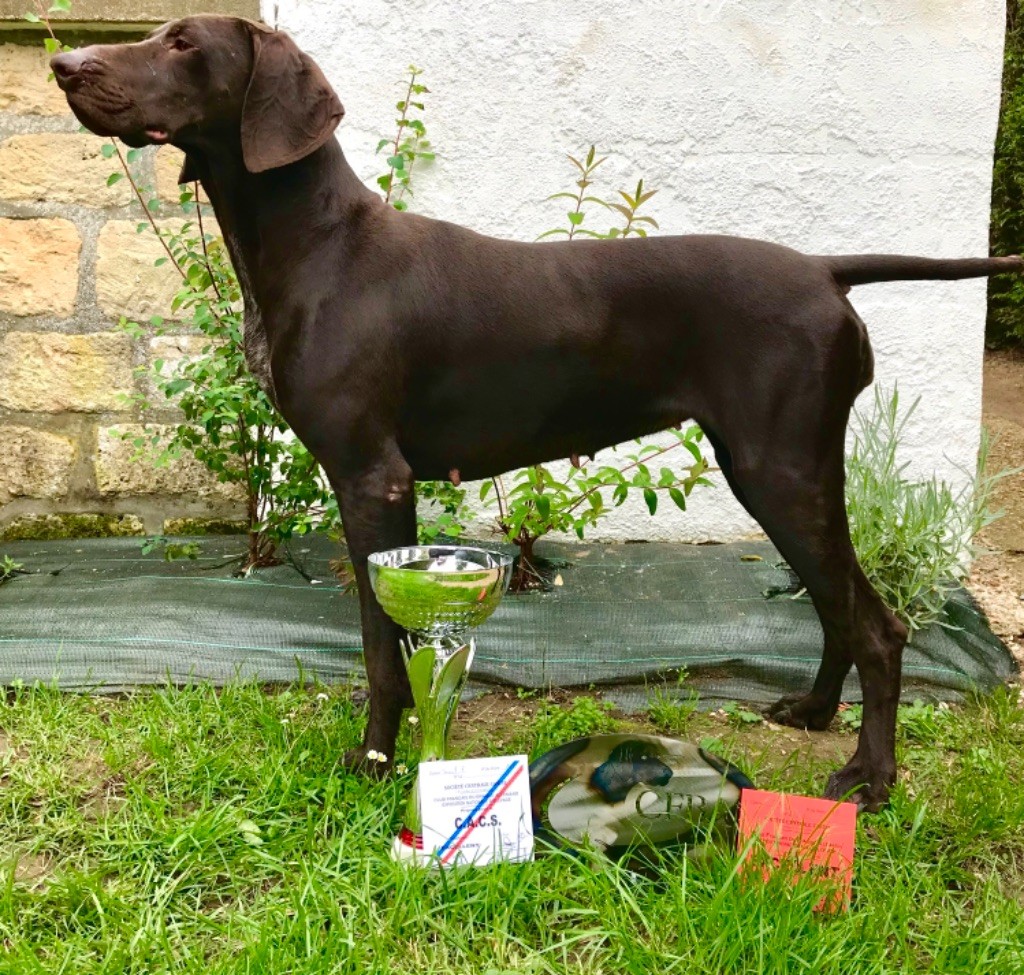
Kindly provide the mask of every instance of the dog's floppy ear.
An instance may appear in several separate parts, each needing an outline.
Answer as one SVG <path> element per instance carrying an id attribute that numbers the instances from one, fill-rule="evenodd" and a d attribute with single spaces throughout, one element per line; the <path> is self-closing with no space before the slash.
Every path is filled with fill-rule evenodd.
<path id="1" fill-rule="evenodd" d="M 332 135 L 344 113 L 341 103 L 318 66 L 284 32 L 253 32 L 254 58 L 252 72 L 243 107 L 241 123 L 241 140 L 244 164 L 250 172 L 257 173 L 289 164 L 310 154 L 324 144 Z"/>

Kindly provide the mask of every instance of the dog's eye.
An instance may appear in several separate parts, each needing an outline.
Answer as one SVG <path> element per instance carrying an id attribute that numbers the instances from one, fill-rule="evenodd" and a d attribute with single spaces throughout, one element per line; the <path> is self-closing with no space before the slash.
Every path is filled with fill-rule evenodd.
<path id="1" fill-rule="evenodd" d="M 194 46 L 181 36 L 176 36 L 171 42 L 171 49 L 176 51 L 183 52 L 193 50 Z"/>

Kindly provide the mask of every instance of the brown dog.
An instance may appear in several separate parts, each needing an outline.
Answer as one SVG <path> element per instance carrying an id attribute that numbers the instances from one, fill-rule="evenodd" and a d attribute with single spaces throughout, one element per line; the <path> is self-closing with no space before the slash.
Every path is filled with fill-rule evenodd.
<path id="1" fill-rule="evenodd" d="M 322 465 L 337 493 L 359 587 L 371 706 L 364 745 L 349 756 L 358 763 L 369 747 L 391 756 L 402 709 L 411 703 L 395 627 L 379 609 L 366 578 L 369 553 L 415 542 L 414 480 L 446 478 L 455 468 L 466 478 L 483 478 L 525 465 L 585 453 L 693 418 L 702 426 L 734 494 L 763 527 L 809 591 L 824 628 L 824 658 L 811 692 L 786 697 L 770 710 L 773 720 L 823 730 L 837 711 L 844 677 L 856 663 L 864 693 L 864 720 L 856 754 L 828 783 L 827 796 L 855 794 L 864 807 L 879 807 L 895 777 L 894 733 L 905 628 L 884 605 L 858 566 L 849 536 L 844 503 L 844 434 L 854 397 L 872 380 L 872 356 L 865 327 L 845 296 L 851 285 L 896 279 L 965 278 L 1021 269 L 1020 258 L 945 260 L 892 256 L 811 257 L 774 244 L 739 238 L 704 236 L 530 244 L 490 239 L 451 224 L 393 210 L 357 179 L 332 136 L 344 109 L 319 69 L 287 36 L 242 20 L 209 16 L 169 23 L 138 44 L 89 47 L 53 58 L 52 68 L 77 117 L 96 134 L 118 136 L 131 146 L 171 142 L 187 153 L 181 181 L 200 179 L 215 209 L 245 296 L 247 358 L 292 427 Z"/>

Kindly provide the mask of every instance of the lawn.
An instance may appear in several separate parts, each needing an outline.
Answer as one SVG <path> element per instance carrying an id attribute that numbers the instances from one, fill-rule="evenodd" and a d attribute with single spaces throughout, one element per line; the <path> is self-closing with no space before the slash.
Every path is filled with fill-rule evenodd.
<path id="1" fill-rule="evenodd" d="M 903 776 L 888 811 L 860 820 L 854 906 L 844 917 L 815 914 L 815 890 L 782 877 L 767 885 L 740 883 L 728 849 L 699 862 L 664 853 L 657 870 L 643 873 L 588 855 L 551 854 L 526 865 L 436 872 L 406 870 L 391 863 L 386 852 L 410 778 L 373 782 L 339 769 L 339 755 L 359 737 L 363 711 L 345 690 L 299 686 L 273 691 L 243 684 L 218 691 L 204 687 L 139 692 L 122 698 L 79 696 L 43 689 L 13 691 L 0 712 L 0 972 L 372 973 L 641 972 L 733 973 L 1022 972 L 1024 964 L 1024 717 L 1015 692 L 1004 692 L 960 709 L 904 708 L 901 717 L 899 754 Z M 714 737 L 719 750 L 743 764 L 761 786 L 818 793 L 838 751 L 850 752 L 856 739 L 849 729 L 811 736 L 721 716 L 674 714 L 662 708 L 657 717 L 696 741 Z M 624 719 L 586 697 L 556 702 L 491 695 L 463 707 L 461 747 L 479 754 L 602 726 L 643 727 L 643 719 Z"/>

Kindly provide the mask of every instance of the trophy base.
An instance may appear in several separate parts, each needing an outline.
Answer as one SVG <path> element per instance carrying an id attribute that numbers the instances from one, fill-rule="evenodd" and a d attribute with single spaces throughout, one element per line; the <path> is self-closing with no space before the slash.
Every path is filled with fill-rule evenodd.
<path id="1" fill-rule="evenodd" d="M 413 866 L 425 867 L 434 865 L 435 859 L 432 854 L 424 852 L 422 836 L 414 833 L 404 826 L 398 835 L 394 837 L 391 848 L 391 857 L 394 861 Z"/>

